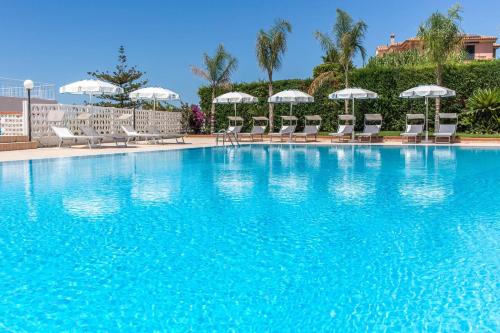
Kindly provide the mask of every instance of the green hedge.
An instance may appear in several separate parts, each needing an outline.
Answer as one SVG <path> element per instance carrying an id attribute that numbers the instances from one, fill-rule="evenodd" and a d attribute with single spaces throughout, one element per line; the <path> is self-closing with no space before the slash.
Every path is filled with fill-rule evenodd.
<path id="1" fill-rule="evenodd" d="M 433 66 L 420 66 L 403 68 L 365 68 L 353 70 L 350 75 L 351 86 L 356 86 L 375 91 L 379 94 L 380 98 L 372 101 L 368 100 L 356 102 L 357 129 L 362 128 L 364 113 L 381 113 L 384 118 L 383 130 L 403 130 L 405 122 L 405 113 L 426 112 L 423 99 L 406 100 L 398 97 L 400 92 L 420 84 L 430 84 L 435 82 Z M 500 87 L 500 60 L 484 62 L 474 62 L 466 64 L 455 64 L 446 66 L 443 79 L 446 87 L 453 89 L 457 92 L 457 96 L 453 98 L 442 99 L 442 112 L 458 112 L 464 111 L 466 99 L 478 88 L 487 88 Z M 322 131 L 334 131 L 337 126 L 337 115 L 343 113 L 344 107 L 343 102 L 332 101 L 327 98 L 328 93 L 342 88 L 342 82 L 338 82 L 332 86 L 323 88 L 315 94 L 315 102 L 310 104 L 303 104 L 294 106 L 294 115 L 298 116 L 302 122 L 304 114 L 320 114 L 323 118 Z M 259 103 L 252 105 L 238 105 L 238 111 L 245 119 L 245 130 L 251 126 L 251 117 L 258 115 L 267 115 L 268 111 L 267 98 L 267 81 L 248 83 L 239 83 L 234 85 L 232 90 L 246 92 L 259 98 Z M 277 80 L 274 84 L 274 91 L 278 92 L 287 89 L 296 89 L 307 91 L 312 79 Z M 216 126 L 217 130 L 227 127 L 227 116 L 233 115 L 233 105 L 216 105 Z M 208 87 L 200 87 L 199 92 L 201 109 L 209 113 L 211 100 L 211 93 Z M 279 126 L 279 116 L 288 114 L 289 106 L 277 104 L 275 108 L 275 127 Z M 327 64 L 316 67 L 313 72 L 315 76 L 326 70 L 330 70 L 331 66 Z M 430 119 L 432 124 L 434 108 L 430 107 Z M 468 128 L 461 126 L 459 130 L 467 132 Z M 218 94 L 225 93 L 221 90 Z M 299 126 L 304 125 L 299 121 Z"/>

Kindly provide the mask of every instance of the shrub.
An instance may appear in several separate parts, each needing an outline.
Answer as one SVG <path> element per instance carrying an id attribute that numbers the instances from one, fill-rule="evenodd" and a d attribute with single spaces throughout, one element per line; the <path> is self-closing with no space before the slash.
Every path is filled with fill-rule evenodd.
<path id="1" fill-rule="evenodd" d="M 378 68 L 378 67 L 355 69 L 350 73 L 350 81 L 352 86 L 357 86 L 377 92 L 381 98 L 377 100 L 368 100 L 356 102 L 356 129 L 362 129 L 363 113 L 381 113 L 384 117 L 383 130 L 404 130 L 405 113 L 425 113 L 425 106 L 422 99 L 399 99 L 399 93 L 412 87 L 422 84 L 430 84 L 435 82 L 434 69 L 431 65 L 420 65 L 396 68 L 388 67 Z M 500 59 L 486 62 L 474 62 L 462 64 L 456 63 L 446 65 L 443 78 L 445 86 L 455 90 L 458 95 L 454 98 L 442 99 L 442 112 L 449 112 L 462 113 L 466 108 L 466 102 L 476 89 L 500 87 Z M 323 122 L 322 131 L 332 131 L 336 129 L 338 121 L 337 115 L 343 113 L 343 103 L 329 100 L 326 96 L 335 90 L 342 89 L 341 82 L 334 85 L 322 87 L 315 95 L 315 103 L 294 106 L 294 113 L 302 122 L 304 114 L 317 114 L 322 116 Z M 245 118 L 245 130 L 251 126 L 251 116 L 262 115 L 267 116 L 267 82 L 236 83 L 231 89 L 248 93 L 259 98 L 259 103 L 248 105 L 238 105 L 238 113 Z M 302 80 L 283 80 L 274 82 L 274 91 L 278 92 L 286 89 L 296 89 L 307 91 L 312 79 Z M 216 129 L 227 128 L 227 116 L 231 115 L 233 110 L 231 105 L 216 105 Z M 210 89 L 204 87 L 199 88 L 200 103 L 202 110 L 209 110 L 211 103 Z M 324 71 L 335 70 L 335 64 L 321 64 L 314 69 L 314 74 L 318 75 Z M 276 119 L 288 113 L 288 105 L 277 104 L 275 110 Z M 469 123 L 463 121 L 461 116 L 460 131 L 472 131 Z M 433 125 L 434 113 L 434 108 L 430 107 L 429 121 Z M 218 94 L 225 92 L 220 90 Z M 275 126 L 279 126 L 278 120 Z"/>
<path id="2" fill-rule="evenodd" d="M 181 120 L 181 124 L 184 130 L 187 132 L 198 134 L 202 133 L 203 128 L 205 124 L 206 116 L 201 110 L 198 105 L 189 105 L 186 103 L 182 103 L 180 110 L 182 115 Z"/>
<path id="3" fill-rule="evenodd" d="M 467 101 L 467 106 L 468 110 L 463 115 L 462 123 L 469 126 L 469 131 L 473 133 L 498 133 L 500 130 L 500 88 L 494 88 L 492 89 L 477 89 Z"/>

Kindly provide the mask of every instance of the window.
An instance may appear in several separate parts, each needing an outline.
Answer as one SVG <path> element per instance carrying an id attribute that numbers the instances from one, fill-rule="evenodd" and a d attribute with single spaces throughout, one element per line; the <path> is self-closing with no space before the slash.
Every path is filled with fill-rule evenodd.
<path id="1" fill-rule="evenodd" d="M 475 58 L 475 45 L 466 45 L 465 50 L 467 59 L 472 60 Z"/>

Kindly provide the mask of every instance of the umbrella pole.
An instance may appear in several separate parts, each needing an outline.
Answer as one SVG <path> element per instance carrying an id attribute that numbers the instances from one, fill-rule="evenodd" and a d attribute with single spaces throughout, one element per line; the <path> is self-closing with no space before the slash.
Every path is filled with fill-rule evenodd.
<path id="1" fill-rule="evenodd" d="M 293 103 L 290 103 L 290 116 L 292 116 L 293 108 Z M 289 139 L 290 144 L 292 141 L 292 133 L 290 130 Z M 291 119 L 289 122 L 291 126 Z"/>
<path id="2" fill-rule="evenodd" d="M 237 116 L 237 112 L 236 103 L 234 103 L 234 116 L 236 117 Z"/>
<path id="3" fill-rule="evenodd" d="M 428 104 L 428 98 L 426 95 L 425 99 L 426 111 L 426 118 L 425 122 L 426 130 L 426 142 L 428 142 L 428 107 L 429 109 Z"/>
<path id="4" fill-rule="evenodd" d="M 133 128 L 135 131 L 136 127 L 136 107 L 134 102 L 133 111 Z"/>
<path id="5" fill-rule="evenodd" d="M 355 112 L 354 97 L 352 99 L 352 114 L 353 118 L 355 116 Z M 355 133 L 354 129 L 355 125 L 355 120 L 353 120 L 353 124 L 352 139 L 353 143 L 355 140 Z"/>

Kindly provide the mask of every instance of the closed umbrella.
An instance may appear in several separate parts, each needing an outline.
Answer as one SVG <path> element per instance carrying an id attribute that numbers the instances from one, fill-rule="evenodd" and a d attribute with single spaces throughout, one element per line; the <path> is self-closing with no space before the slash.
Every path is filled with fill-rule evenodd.
<path id="1" fill-rule="evenodd" d="M 429 112 L 428 100 L 429 98 L 448 97 L 452 97 L 456 95 L 455 91 L 447 88 L 436 85 L 421 85 L 416 87 L 409 89 L 400 93 L 399 97 L 404 98 L 425 98 L 426 112 L 425 126 L 426 130 L 426 135 L 425 142 L 430 142 L 428 139 L 428 110 Z"/>
<path id="2" fill-rule="evenodd" d="M 360 88 L 345 88 L 347 89 L 340 90 L 332 93 L 328 95 L 329 99 L 338 100 L 352 100 L 352 114 L 354 118 L 355 107 L 354 102 L 355 99 L 374 99 L 378 98 L 378 94 L 372 91 Z M 352 131 L 352 139 L 354 142 L 355 136 L 354 131 Z"/>

